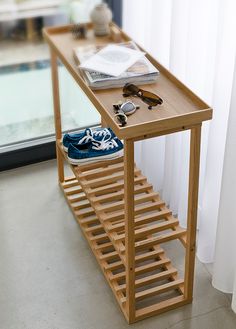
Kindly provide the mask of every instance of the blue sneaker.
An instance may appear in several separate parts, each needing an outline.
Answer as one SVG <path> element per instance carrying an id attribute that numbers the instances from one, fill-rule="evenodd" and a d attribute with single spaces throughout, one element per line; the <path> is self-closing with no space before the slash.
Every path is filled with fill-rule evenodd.
<path id="1" fill-rule="evenodd" d="M 83 132 L 76 134 L 65 134 L 63 137 L 63 147 L 66 152 L 68 152 L 68 148 L 70 144 L 74 144 L 75 145 L 79 144 L 87 143 L 91 141 L 107 141 L 115 137 L 115 135 L 111 129 L 109 128 L 96 128 L 94 129 L 88 128 L 83 131 Z"/>
<path id="2" fill-rule="evenodd" d="M 108 160 L 116 158 L 123 156 L 123 145 L 121 141 L 116 137 L 112 139 L 107 141 L 92 141 L 87 143 L 74 145 L 70 143 L 68 150 L 68 159 L 71 164 L 75 165 L 87 162 L 92 162 L 99 161 Z"/>

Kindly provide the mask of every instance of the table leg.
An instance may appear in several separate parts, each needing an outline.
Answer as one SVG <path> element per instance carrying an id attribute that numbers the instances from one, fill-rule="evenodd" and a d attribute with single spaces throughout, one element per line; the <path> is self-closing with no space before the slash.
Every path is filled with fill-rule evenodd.
<path id="1" fill-rule="evenodd" d="M 185 262 L 185 277 L 184 294 L 186 300 L 192 301 L 193 293 L 194 270 L 195 264 L 196 240 L 197 219 L 198 199 L 199 172 L 200 160 L 201 129 L 201 125 L 200 125 L 191 129 L 190 154 L 189 180 L 188 201 L 187 227 L 186 255 Z"/>
<path id="2" fill-rule="evenodd" d="M 27 18 L 26 21 L 26 26 L 27 40 L 29 41 L 33 41 L 35 38 L 36 33 L 35 31 L 35 27 L 34 18 Z"/>
<path id="3" fill-rule="evenodd" d="M 59 145 L 58 145 L 61 140 L 62 136 L 61 119 L 60 103 L 59 86 L 58 72 L 57 57 L 53 50 L 51 48 L 51 63 L 52 85 L 53 91 L 54 113 L 54 117 L 56 136 L 56 146 L 57 160 L 58 172 L 59 182 L 64 182 L 64 160 L 62 155 L 59 149 Z"/>
<path id="4" fill-rule="evenodd" d="M 125 208 L 125 243 L 126 251 L 125 255 L 126 267 L 126 309 L 128 317 L 130 323 L 134 322 L 135 318 L 135 250 L 134 245 L 135 241 L 134 236 L 134 144 L 133 140 L 125 140 L 124 145 L 124 186 Z"/>

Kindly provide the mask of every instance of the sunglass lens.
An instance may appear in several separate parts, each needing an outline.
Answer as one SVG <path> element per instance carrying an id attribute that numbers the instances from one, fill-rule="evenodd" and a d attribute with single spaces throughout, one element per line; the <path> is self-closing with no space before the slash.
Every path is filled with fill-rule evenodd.
<path id="1" fill-rule="evenodd" d="M 155 106 L 159 104 L 160 106 L 163 102 L 163 100 L 158 96 L 152 93 L 145 91 L 143 91 L 142 96 L 141 95 L 142 100 L 148 104 L 148 105 Z"/>
<path id="2" fill-rule="evenodd" d="M 136 110 L 136 107 L 134 103 L 130 101 L 125 102 L 123 105 L 122 103 L 121 110 L 127 115 L 133 114 Z"/>
<path id="3" fill-rule="evenodd" d="M 133 84 L 131 84 L 127 83 L 124 87 L 123 89 L 123 93 L 127 95 L 136 95 L 138 93 L 139 89 L 138 87 Z"/>
<path id="4" fill-rule="evenodd" d="M 133 95 L 131 96 L 136 96 L 140 97 L 143 101 L 151 107 L 154 106 L 161 105 L 163 102 L 163 100 L 157 95 L 147 91 L 140 89 L 135 85 L 133 84 L 127 83 L 123 88 L 123 96 L 126 97 Z"/>
<path id="5" fill-rule="evenodd" d="M 156 106 L 158 103 L 155 101 L 151 99 L 146 97 L 142 97 L 143 102 L 144 102 L 149 105 L 152 106 Z"/>

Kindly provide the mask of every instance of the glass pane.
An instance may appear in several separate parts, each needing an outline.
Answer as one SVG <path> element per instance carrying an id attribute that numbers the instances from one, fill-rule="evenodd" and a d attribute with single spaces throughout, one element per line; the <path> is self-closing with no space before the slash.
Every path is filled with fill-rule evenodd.
<path id="1" fill-rule="evenodd" d="M 42 38 L 41 31 L 43 26 L 64 24 L 68 22 L 71 15 L 70 7 L 65 5 L 72 1 L 53 1 L 59 5 L 52 9 L 48 13 L 49 8 L 43 7 L 44 0 L 39 1 L 33 0 L 10 1 L 0 0 L 0 147 L 17 143 L 27 140 L 33 140 L 54 134 L 54 127 L 52 93 L 49 54 L 48 48 Z M 64 131 L 74 130 L 82 127 L 95 125 L 100 123 L 100 117 L 93 106 L 63 66 L 59 65 L 59 71 L 61 98 L 62 122 L 62 127 Z M 88 20 L 90 9 L 100 0 L 81 0 L 80 3 L 83 3 L 83 10 L 84 20 Z M 27 6 L 30 5 L 37 6 L 30 11 L 24 8 L 18 11 L 18 6 Z M 48 0 L 44 2 L 48 4 Z M 40 8 L 36 7 L 40 4 Z"/>
<path id="2" fill-rule="evenodd" d="M 62 124 L 62 130 L 65 131 L 71 129 L 82 128 L 99 124 L 102 121 L 98 112 L 91 102 L 80 88 L 78 88 L 78 85 L 73 79 L 64 66 L 59 66 L 59 80 L 61 100 Z"/>
<path id="3" fill-rule="evenodd" d="M 0 145 L 10 144 L 21 141 L 50 135 L 54 133 L 53 103 L 52 99 L 51 76 L 49 60 L 35 62 L 30 64 L 23 64 L 5 67 L 0 69 L 0 88 L 1 92 L 0 101 Z M 100 116 L 92 104 L 63 66 L 59 66 L 59 74 L 62 118 L 62 129 L 65 131 L 82 128 L 88 126 L 97 125 L 100 121 Z"/>

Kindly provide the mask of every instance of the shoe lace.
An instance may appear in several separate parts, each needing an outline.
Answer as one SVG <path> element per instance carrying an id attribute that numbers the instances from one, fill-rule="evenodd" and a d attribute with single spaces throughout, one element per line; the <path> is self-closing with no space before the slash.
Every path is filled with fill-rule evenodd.
<path id="1" fill-rule="evenodd" d="M 111 135 L 108 129 L 102 129 L 104 130 L 96 131 L 96 130 L 94 131 L 88 130 L 86 135 L 80 140 L 79 144 L 90 142 L 90 141 L 94 141 L 94 137 L 99 137 L 104 135 L 104 139 L 103 137 L 102 141 L 106 141 L 110 139 L 111 137 Z"/>
<path id="2" fill-rule="evenodd" d="M 113 149 L 118 146 L 117 141 L 116 143 L 115 139 L 113 139 L 109 141 L 102 141 L 98 143 L 99 142 L 93 143 L 93 144 L 92 148 L 96 150 L 104 150 L 102 151 L 106 150 Z"/>
<path id="3" fill-rule="evenodd" d="M 111 135 L 110 131 L 109 130 L 105 128 L 106 129 L 101 130 L 93 131 L 93 133 L 92 133 L 94 137 L 100 137 L 104 135 L 104 137 L 102 141 L 104 141 L 110 139 Z"/>

